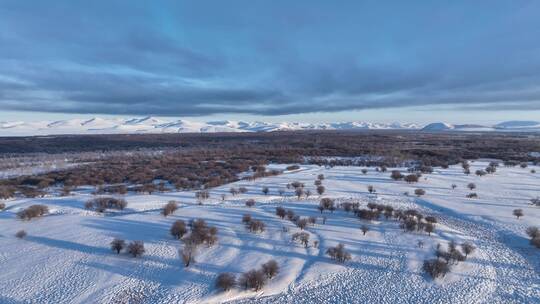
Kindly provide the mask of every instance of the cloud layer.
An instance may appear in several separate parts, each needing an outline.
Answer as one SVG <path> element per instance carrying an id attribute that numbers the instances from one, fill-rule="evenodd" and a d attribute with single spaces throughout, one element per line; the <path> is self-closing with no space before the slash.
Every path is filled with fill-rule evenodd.
<path id="1" fill-rule="evenodd" d="M 0 110 L 49 112 L 178 116 L 196 116 L 220 113 L 241 113 L 273 115 L 350 110 L 442 105 L 475 110 L 540 109 L 540 3 L 536 1 L 453 1 L 444 5 L 429 2 L 389 1 L 347 1 L 316 3 L 309 1 L 48 1 L 7 1 L 0 2 Z"/>

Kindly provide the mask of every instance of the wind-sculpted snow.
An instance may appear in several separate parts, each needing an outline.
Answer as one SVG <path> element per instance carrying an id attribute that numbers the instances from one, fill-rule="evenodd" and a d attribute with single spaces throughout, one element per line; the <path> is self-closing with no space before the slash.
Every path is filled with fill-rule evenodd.
<path id="1" fill-rule="evenodd" d="M 540 175 L 531 173 L 532 165 L 525 169 L 500 167 L 496 173 L 481 177 L 463 174 L 459 165 L 424 175 L 416 185 L 390 179 L 390 171 L 383 173 L 370 168 L 364 175 L 359 167 L 339 167 L 329 168 L 301 165 L 300 169 L 275 176 L 221 186 L 210 190 L 210 198 L 199 205 L 192 191 L 158 193 L 150 195 L 128 194 L 125 198 L 129 203 L 126 210 L 100 214 L 83 208 L 84 202 L 91 197 L 91 189 L 83 187 L 67 197 L 48 196 L 44 198 L 6 200 L 6 210 L 0 212 L 0 287 L 0 303 L 342 303 L 540 303 L 540 251 L 530 245 L 524 230 L 529 226 L 540 225 L 540 209 L 530 204 L 529 199 L 540 195 Z M 277 192 L 293 181 L 300 181 L 315 194 L 313 182 L 319 174 L 324 174 L 325 197 L 335 198 L 336 202 L 358 201 L 364 209 L 368 202 L 390 205 L 397 209 L 414 209 L 437 218 L 435 233 L 404 232 L 396 219 L 363 221 L 341 209 L 320 213 L 316 208 L 320 198 L 317 194 L 298 200 L 290 189 L 283 198 Z M 168 234 L 173 221 L 201 218 L 218 229 L 218 243 L 212 246 L 201 245 L 192 266 L 185 268 L 177 253 L 183 244 Z M 281 270 L 261 291 L 246 291 L 238 287 L 228 292 L 218 292 L 213 285 L 218 273 L 230 272 L 236 275 L 257 267 L 271 259 L 277 260 Z M 433 258 L 437 243 L 446 244 L 451 241 L 472 243 L 478 248 L 466 261 L 454 266 L 446 277 L 433 280 L 420 270 L 424 259 Z M 292 222 L 275 216 L 276 205 L 291 210 L 302 217 L 315 216 L 318 222 L 305 228 L 311 240 L 307 248 L 291 240 L 291 234 L 301 231 Z M 128 241 L 143 240 L 146 250 L 142 257 L 134 258 L 125 253 L 117 254 L 110 250 L 109 243 L 115 237 Z M 30 221 L 16 220 L 15 212 L 37 203 L 49 206 L 50 214 Z M 331 260 L 325 253 L 326 249 L 342 242 L 353 258 L 342 265 Z M 266 224 L 266 231 L 252 234 L 242 225 L 242 215 L 247 213 Z M 179 201 L 179 209 L 171 216 L 163 217 L 159 211 L 170 200 Z M 479 199 L 467 199 L 467 183 L 476 182 Z M 233 196 L 229 192 L 229 188 L 245 186 L 249 192 Z M 421 198 L 403 195 L 417 188 L 427 190 Z M 488 161 L 471 162 L 471 171 L 486 167 Z M 523 209 L 525 216 L 519 220 L 512 216 L 512 209 Z M 22 240 L 13 236 L 21 228 L 29 234 Z M 251 197 L 257 201 L 250 209 L 243 203 Z M 371 229 L 364 236 L 360 230 L 363 223 Z M 271 189 L 267 196 L 261 192 L 263 185 Z M 377 192 L 370 194 L 366 189 L 371 184 Z M 312 245 L 315 240 L 319 242 L 317 249 Z M 328 219 L 322 225 L 322 216 Z M 222 202 L 221 193 L 227 196 Z"/>

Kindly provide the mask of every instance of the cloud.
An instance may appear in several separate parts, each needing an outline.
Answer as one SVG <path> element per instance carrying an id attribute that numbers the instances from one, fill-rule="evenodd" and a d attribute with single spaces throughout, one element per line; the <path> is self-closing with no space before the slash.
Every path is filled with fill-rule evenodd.
<path id="1" fill-rule="evenodd" d="M 401 2 L 388 4 L 345 2 L 341 5 L 275 2 L 269 3 L 240 2 L 232 4 L 198 1 L 163 3 L 128 1 L 93 1 L 87 4 L 61 0 L 55 5 L 45 2 L 4 1 L 0 6 L 0 55 L 0 109 L 39 112 L 121 114 L 174 116 L 193 116 L 224 113 L 240 113 L 275 115 L 369 109 L 389 109 L 414 106 L 449 106 L 462 110 L 511 109 L 538 110 L 540 102 L 540 40 L 540 21 L 534 13 L 540 6 L 537 2 L 515 3 L 492 1 L 457 1 L 445 8 Z M 489 4 L 490 10 L 482 9 Z"/>

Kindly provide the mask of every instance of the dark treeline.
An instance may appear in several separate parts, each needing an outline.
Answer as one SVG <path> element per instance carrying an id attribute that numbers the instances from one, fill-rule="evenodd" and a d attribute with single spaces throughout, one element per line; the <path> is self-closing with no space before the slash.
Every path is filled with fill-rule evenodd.
<path id="1" fill-rule="evenodd" d="M 540 136 L 531 134 L 485 133 L 433 133 L 402 131 L 339 132 L 335 131 L 304 131 L 297 132 L 197 134 L 98 135 L 0 138 L 0 155 L 6 157 L 40 153 L 58 153 L 71 154 L 93 152 L 104 152 L 103 156 L 90 163 L 67 169 L 30 176 L 22 176 L 0 181 L 0 197 L 11 196 L 15 190 L 29 196 L 40 196 L 40 190 L 53 185 L 65 187 L 66 194 L 72 188 L 82 185 L 104 186 L 117 184 L 140 185 L 135 190 L 144 192 L 165 191 L 165 184 L 155 184 L 159 180 L 177 189 L 197 189 L 208 188 L 236 181 L 239 173 L 251 170 L 254 178 L 278 173 L 265 170 L 264 166 L 269 163 L 301 163 L 308 162 L 326 166 L 341 165 L 352 165 L 393 166 L 411 161 L 421 166 L 431 167 L 453 165 L 464 159 L 491 158 L 520 162 L 537 160 L 529 152 L 540 151 Z M 325 157 L 367 157 L 365 161 L 352 161 L 347 158 L 329 158 Z M 117 187 L 112 191 L 125 192 L 125 187 Z M 110 188 L 103 188 L 99 191 L 110 192 Z"/>

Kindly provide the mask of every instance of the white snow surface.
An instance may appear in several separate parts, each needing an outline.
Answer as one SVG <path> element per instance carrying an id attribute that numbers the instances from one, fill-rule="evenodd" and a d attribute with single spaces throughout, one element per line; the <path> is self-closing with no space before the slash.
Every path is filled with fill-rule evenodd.
<path id="1" fill-rule="evenodd" d="M 528 199 L 540 195 L 540 175 L 531 173 L 529 168 L 500 168 L 495 174 L 482 177 L 464 175 L 459 166 L 436 170 L 413 185 L 389 179 L 390 173 L 376 172 L 373 167 L 364 175 L 359 167 L 334 167 L 302 166 L 299 170 L 252 181 L 242 181 L 212 189 L 211 198 L 202 205 L 197 205 L 192 191 L 158 193 L 151 195 L 130 194 L 125 197 L 129 203 L 127 210 L 101 215 L 83 208 L 84 202 L 91 197 L 86 187 L 71 196 L 6 200 L 6 210 L 0 212 L 0 303 L 338 303 L 540 303 L 540 251 L 529 244 L 525 231 L 526 227 L 540 224 L 540 208 L 531 206 Z M 303 182 L 315 193 L 313 183 L 318 174 L 324 174 L 325 196 L 341 201 L 353 199 L 360 201 L 363 207 L 370 201 L 393 205 L 397 208 L 414 208 L 439 219 L 434 235 L 402 232 L 395 220 L 363 221 L 342 210 L 320 214 L 316 208 L 320 197 L 297 200 L 290 189 L 283 200 L 277 190 L 296 180 Z M 185 269 L 177 253 L 182 243 L 169 236 L 169 229 L 174 220 L 187 220 L 200 217 L 219 229 L 217 244 L 211 247 L 201 247 L 194 264 Z M 432 280 L 421 272 L 423 259 L 434 257 L 436 243 L 445 244 L 451 240 L 473 242 L 478 249 L 467 261 L 458 265 L 444 279 Z M 237 288 L 223 294 L 214 288 L 214 280 L 220 272 L 240 273 L 259 266 L 270 259 L 278 261 L 282 271 L 259 292 L 245 291 Z M 318 224 L 306 228 L 312 241 L 319 240 L 319 248 L 307 248 L 291 242 L 291 233 L 301 231 L 288 221 L 274 215 L 276 206 L 282 206 L 302 216 L 318 216 Z M 133 258 L 124 253 L 117 255 L 108 248 L 113 237 L 144 241 L 146 252 L 141 258 Z M 16 211 L 36 203 L 49 205 L 50 215 L 27 222 L 16 219 Z M 325 249 L 342 242 L 352 254 L 352 260 L 344 265 L 336 264 L 325 255 Z M 248 233 L 240 221 L 245 212 L 265 222 L 268 230 L 261 234 Z M 164 218 L 159 209 L 170 200 L 182 202 L 175 214 Z M 479 199 L 465 199 L 470 181 L 476 183 Z M 227 190 L 231 187 L 247 186 L 248 193 L 232 197 Z M 405 196 L 404 192 L 413 192 L 415 188 L 424 188 L 427 193 L 421 198 Z M 471 164 L 472 171 L 487 167 L 488 161 L 476 161 Z M 511 213 L 516 208 L 523 209 L 525 216 L 517 220 Z M 13 235 L 22 228 L 29 233 L 25 239 L 18 239 Z M 258 203 L 250 209 L 243 204 L 247 198 L 254 198 Z M 369 225 L 370 230 L 364 237 L 359 228 L 363 224 Z M 367 192 L 367 185 L 373 185 L 377 191 L 375 195 Z M 261 193 L 262 186 L 270 187 L 270 194 L 266 196 Z M 426 244 L 422 249 L 416 245 L 419 239 Z M 326 225 L 321 223 L 321 216 L 327 216 Z M 221 201 L 220 194 L 227 194 L 226 201 Z M 452 191 L 451 184 L 459 186 Z"/>

